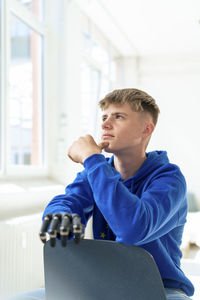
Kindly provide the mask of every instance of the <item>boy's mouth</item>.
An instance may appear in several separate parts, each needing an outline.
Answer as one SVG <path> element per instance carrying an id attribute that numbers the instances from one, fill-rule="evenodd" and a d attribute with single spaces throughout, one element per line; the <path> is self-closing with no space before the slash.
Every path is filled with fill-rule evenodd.
<path id="1" fill-rule="evenodd" d="M 103 139 L 107 139 L 115 137 L 114 136 L 110 134 L 103 134 L 102 137 Z"/>

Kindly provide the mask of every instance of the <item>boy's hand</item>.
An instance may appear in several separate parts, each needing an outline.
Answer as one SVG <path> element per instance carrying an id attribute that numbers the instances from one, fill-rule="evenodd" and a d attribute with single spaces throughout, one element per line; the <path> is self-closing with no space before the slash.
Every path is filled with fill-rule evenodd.
<path id="1" fill-rule="evenodd" d="M 93 154 L 99 153 L 100 154 L 101 153 L 103 148 L 107 147 L 109 143 L 107 142 L 101 142 L 98 146 L 91 135 L 87 135 L 83 137 L 81 137 L 71 145 L 68 151 L 68 155 L 70 159 L 77 163 L 79 163 L 83 164 L 84 160 Z"/>

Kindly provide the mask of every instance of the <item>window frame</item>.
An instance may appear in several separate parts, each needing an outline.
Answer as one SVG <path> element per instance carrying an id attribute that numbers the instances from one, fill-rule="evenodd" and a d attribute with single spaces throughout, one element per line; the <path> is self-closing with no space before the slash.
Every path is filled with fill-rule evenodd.
<path id="1" fill-rule="evenodd" d="M 47 176 L 47 150 L 46 143 L 47 145 L 46 136 L 46 112 L 44 116 L 44 111 L 46 110 L 45 91 L 46 84 L 45 81 L 45 71 L 47 51 L 47 47 L 46 47 L 48 32 L 46 24 L 38 19 L 31 11 L 22 4 L 15 0 L 1 0 L 2 7 L 1 34 L 1 51 L 2 55 L 1 60 L 1 96 L 1 104 L 0 108 L 1 120 L 1 149 L 0 153 L 1 157 L 1 161 L 0 178 L 7 179 L 7 178 L 42 177 Z M 15 16 L 32 30 L 37 33 L 42 37 L 42 80 L 43 84 L 42 89 L 42 108 L 41 106 L 42 114 L 41 119 L 42 129 L 42 138 L 40 147 L 42 152 L 43 160 L 43 164 L 38 166 L 24 165 L 10 165 L 9 162 L 8 152 L 9 142 L 9 127 L 8 120 L 9 122 L 8 109 L 8 82 L 7 80 L 9 72 L 10 56 L 10 17 L 11 15 Z"/>

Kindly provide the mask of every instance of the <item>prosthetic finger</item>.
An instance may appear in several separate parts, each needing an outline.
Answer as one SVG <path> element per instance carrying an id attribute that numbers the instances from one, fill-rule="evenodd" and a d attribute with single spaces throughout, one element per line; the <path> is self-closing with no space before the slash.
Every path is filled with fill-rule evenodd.
<path id="1" fill-rule="evenodd" d="M 52 216 L 53 215 L 49 214 L 45 216 L 41 227 L 39 235 L 42 242 L 45 243 L 46 243 L 47 237 L 47 230 L 50 224 L 52 217 Z"/>
<path id="2" fill-rule="evenodd" d="M 71 226 L 72 218 L 70 214 L 68 213 L 64 213 L 66 214 L 62 215 L 62 220 L 60 228 L 60 232 L 61 242 L 63 247 L 67 245 L 67 240 L 69 236 L 71 230 Z"/>
<path id="3" fill-rule="evenodd" d="M 79 243 L 80 239 L 84 236 L 82 235 L 83 229 L 83 225 L 81 223 L 81 218 L 78 216 L 80 215 L 74 214 L 72 216 L 72 224 L 74 236 L 74 239 L 75 243 Z"/>
<path id="4" fill-rule="evenodd" d="M 81 224 L 81 219 L 78 214 L 74 214 L 72 215 L 68 213 L 63 213 L 65 214 L 56 213 L 58 214 L 49 214 L 45 216 L 39 233 L 41 241 L 46 244 L 47 239 L 47 235 L 48 229 L 49 227 L 50 246 L 55 248 L 56 243 L 56 239 L 59 235 L 60 233 L 61 243 L 63 247 L 67 245 L 67 241 L 71 234 L 74 234 L 74 239 L 75 243 L 79 243 L 80 239 L 84 238 L 84 226 L 85 225 Z"/>
<path id="5" fill-rule="evenodd" d="M 55 247 L 56 243 L 57 232 L 58 232 L 59 227 L 61 219 L 61 214 L 54 214 L 52 218 L 52 220 L 50 226 L 49 232 L 50 240 L 50 245 L 51 247 Z"/>

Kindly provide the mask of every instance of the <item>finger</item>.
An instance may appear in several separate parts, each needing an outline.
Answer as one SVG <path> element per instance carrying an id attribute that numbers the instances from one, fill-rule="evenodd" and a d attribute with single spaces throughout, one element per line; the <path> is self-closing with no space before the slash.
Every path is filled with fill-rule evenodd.
<path id="1" fill-rule="evenodd" d="M 68 156 L 72 161 L 77 163 L 77 162 L 70 154 L 70 152 L 68 152 L 67 156 L 68 154 Z"/>
<path id="2" fill-rule="evenodd" d="M 66 213 L 62 216 L 62 220 L 60 228 L 60 234 L 61 238 L 62 246 L 66 246 L 67 244 L 67 240 L 69 236 L 71 227 L 71 215 L 67 213 Z"/>
<path id="3" fill-rule="evenodd" d="M 56 243 L 57 232 L 60 224 L 60 220 L 61 216 L 60 214 L 55 214 L 52 219 L 49 230 L 50 241 L 50 245 L 53 247 L 55 247 Z"/>
<path id="4" fill-rule="evenodd" d="M 72 160 L 71 153 L 70 155 L 71 151 L 71 146 L 68 150 L 67 154 L 70 159 Z"/>
<path id="5" fill-rule="evenodd" d="M 73 214 L 72 217 L 72 223 L 73 227 L 74 239 L 75 243 L 79 243 L 79 242 L 81 238 L 82 229 L 81 220 L 80 216 L 76 214 Z"/>
<path id="6" fill-rule="evenodd" d="M 98 145 L 98 146 L 101 150 L 109 146 L 109 142 L 100 142 Z"/>
<path id="7" fill-rule="evenodd" d="M 53 215 L 49 214 L 45 216 L 41 227 L 39 235 L 40 235 L 40 238 L 43 243 L 46 243 L 47 235 L 46 237 L 47 230 L 50 224 L 52 217 L 52 216 Z"/>
<path id="8" fill-rule="evenodd" d="M 69 158 L 73 161 L 74 161 L 71 155 L 69 153 L 67 154 Z"/>

